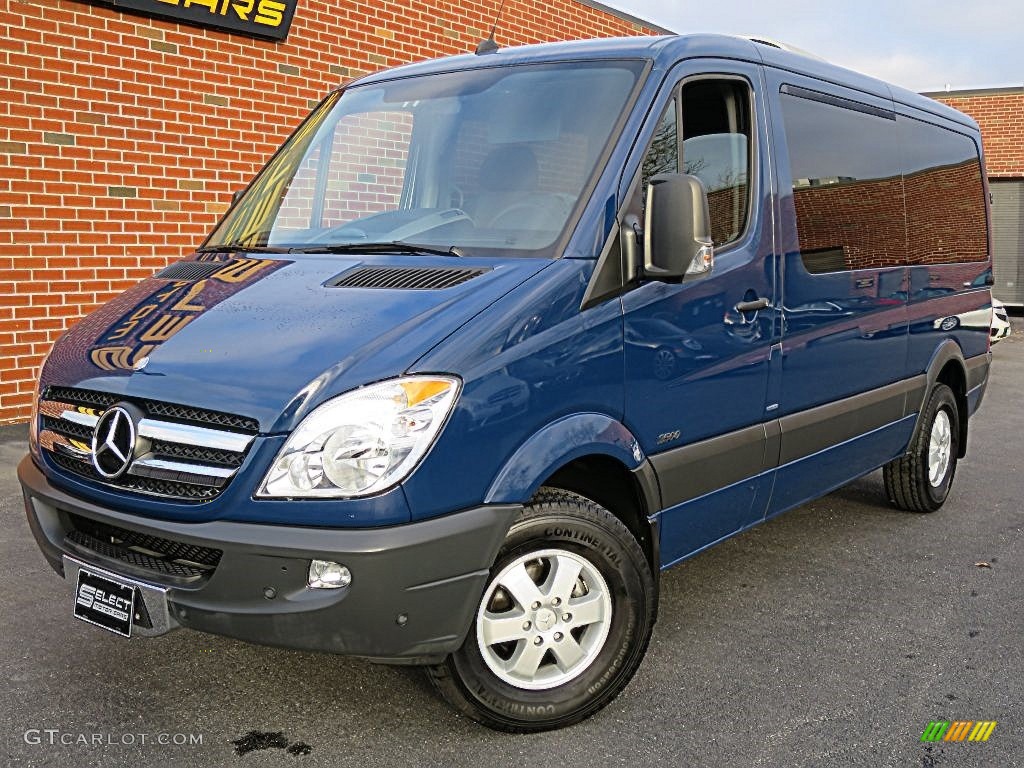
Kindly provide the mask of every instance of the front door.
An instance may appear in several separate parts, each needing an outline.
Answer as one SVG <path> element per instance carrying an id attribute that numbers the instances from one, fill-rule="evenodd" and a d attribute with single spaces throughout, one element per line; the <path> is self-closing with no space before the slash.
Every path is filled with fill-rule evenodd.
<path id="1" fill-rule="evenodd" d="M 707 189 L 716 254 L 712 276 L 682 283 L 646 282 L 623 296 L 627 423 L 658 470 L 665 510 L 661 515 L 662 564 L 667 565 L 764 517 L 775 457 L 767 457 L 766 400 L 768 392 L 771 350 L 779 330 L 774 311 L 777 264 L 774 257 L 772 196 L 765 113 L 759 98 L 761 75 L 757 66 L 734 62 L 704 60 L 679 77 L 663 109 L 652 118 L 659 120 L 643 160 L 640 191 L 652 174 L 676 170 L 698 176 Z M 634 203 L 640 222 L 643 193 Z"/>

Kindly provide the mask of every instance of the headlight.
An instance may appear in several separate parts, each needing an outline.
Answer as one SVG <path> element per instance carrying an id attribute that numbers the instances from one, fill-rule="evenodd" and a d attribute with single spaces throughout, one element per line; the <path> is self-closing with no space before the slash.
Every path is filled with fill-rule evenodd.
<path id="1" fill-rule="evenodd" d="M 378 493 L 399 482 L 409 475 L 431 446 L 445 423 L 459 392 L 459 379 L 441 376 L 408 376 L 368 386 L 337 397 L 319 406 L 306 417 L 292 434 L 274 461 L 256 496 L 265 498 L 298 497 L 357 497 Z"/>
<path id="2" fill-rule="evenodd" d="M 39 408 L 40 386 L 39 379 L 37 378 L 33 387 L 29 425 L 29 435 L 28 439 L 30 451 L 36 455 L 38 452 L 39 424 Z"/>
<path id="3" fill-rule="evenodd" d="M 42 359 L 35 380 L 32 395 L 29 425 L 29 447 L 31 452 L 38 455 L 39 419 L 39 403 L 41 392 L 41 378 L 43 370 L 52 352 L 53 346 Z"/>

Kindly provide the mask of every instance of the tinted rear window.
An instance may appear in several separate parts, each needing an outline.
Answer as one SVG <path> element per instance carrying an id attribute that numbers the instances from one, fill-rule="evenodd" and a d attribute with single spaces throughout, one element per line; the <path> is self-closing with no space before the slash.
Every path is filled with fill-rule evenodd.
<path id="1" fill-rule="evenodd" d="M 785 86 L 781 99 L 787 141 L 801 259 L 808 272 L 821 273 L 872 268 L 981 261 L 988 257 L 987 229 L 981 164 L 977 144 L 966 135 L 892 112 L 828 95 Z"/>

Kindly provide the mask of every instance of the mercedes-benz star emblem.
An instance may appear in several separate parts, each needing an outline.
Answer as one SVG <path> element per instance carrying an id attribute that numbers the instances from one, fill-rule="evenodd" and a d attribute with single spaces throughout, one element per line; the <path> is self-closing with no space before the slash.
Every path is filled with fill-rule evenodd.
<path id="1" fill-rule="evenodd" d="M 120 477 L 128 468 L 131 463 L 136 443 L 136 432 L 135 425 L 129 412 L 118 405 L 106 410 L 99 419 L 94 429 L 92 439 L 92 465 L 104 478 L 113 479 Z"/>

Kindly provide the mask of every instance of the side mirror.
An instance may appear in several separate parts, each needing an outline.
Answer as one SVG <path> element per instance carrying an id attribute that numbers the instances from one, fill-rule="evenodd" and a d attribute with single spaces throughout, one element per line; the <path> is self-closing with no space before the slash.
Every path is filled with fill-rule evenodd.
<path id="1" fill-rule="evenodd" d="M 236 205 L 245 193 L 245 189 L 240 189 L 232 193 L 231 202 L 232 206 Z"/>
<path id="2" fill-rule="evenodd" d="M 674 173 L 664 173 L 651 177 L 647 191 L 644 231 L 643 276 L 650 279 L 668 281 L 691 279 L 708 275 L 713 268 L 713 244 L 710 233 L 710 220 L 707 197 L 702 183 L 696 176 Z"/>

